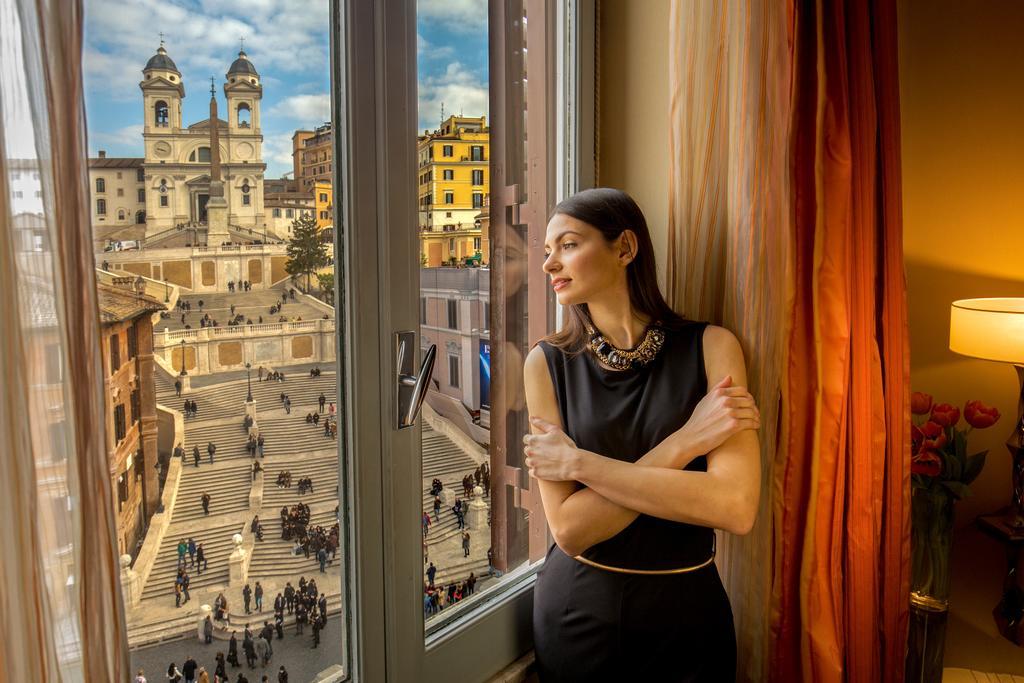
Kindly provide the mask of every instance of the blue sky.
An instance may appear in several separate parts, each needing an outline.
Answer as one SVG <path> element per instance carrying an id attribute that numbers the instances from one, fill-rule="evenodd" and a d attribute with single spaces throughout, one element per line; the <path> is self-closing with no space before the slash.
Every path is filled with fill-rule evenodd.
<path id="1" fill-rule="evenodd" d="M 329 0 L 86 0 L 86 39 L 84 65 L 90 157 L 102 149 L 111 157 L 142 157 L 142 67 L 156 51 L 163 31 L 166 50 L 182 73 L 186 94 L 183 104 L 183 122 L 186 126 L 208 117 L 210 76 L 215 76 L 220 117 L 225 119 L 224 75 L 239 50 L 239 38 L 244 36 L 246 53 L 261 75 L 264 90 L 261 108 L 264 160 L 268 166 L 266 177 L 275 179 L 291 169 L 291 137 L 296 129 L 309 129 L 330 119 L 329 76 Z M 488 115 L 486 0 L 418 0 L 419 132 L 439 126 L 442 102 L 446 115 L 460 112 L 467 116 Z"/>

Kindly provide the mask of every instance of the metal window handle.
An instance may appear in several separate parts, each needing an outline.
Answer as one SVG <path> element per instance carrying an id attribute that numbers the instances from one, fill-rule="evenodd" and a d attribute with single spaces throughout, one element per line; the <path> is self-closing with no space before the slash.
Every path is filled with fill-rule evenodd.
<path id="1" fill-rule="evenodd" d="M 418 414 L 427 391 L 432 374 L 436 356 L 436 345 L 431 345 L 425 353 L 418 375 L 413 374 L 415 367 L 415 332 L 396 332 L 396 355 L 397 393 L 396 420 L 398 430 L 414 426 Z"/>

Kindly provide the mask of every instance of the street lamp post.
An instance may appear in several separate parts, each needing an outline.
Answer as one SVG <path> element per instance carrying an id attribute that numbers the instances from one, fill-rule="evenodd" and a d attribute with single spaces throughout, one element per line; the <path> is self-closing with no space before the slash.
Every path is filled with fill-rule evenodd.
<path id="1" fill-rule="evenodd" d="M 248 393 L 246 401 L 252 403 L 253 399 L 251 391 L 251 363 L 247 362 L 245 366 L 247 373 Z"/>
<path id="2" fill-rule="evenodd" d="M 165 303 L 169 303 L 169 288 L 167 278 L 164 278 L 165 290 L 165 297 L 164 301 Z"/>
<path id="3" fill-rule="evenodd" d="M 182 339 L 180 343 L 181 343 L 181 361 L 182 365 L 180 373 L 180 376 L 183 377 L 187 376 L 187 373 L 185 365 L 185 339 Z"/>

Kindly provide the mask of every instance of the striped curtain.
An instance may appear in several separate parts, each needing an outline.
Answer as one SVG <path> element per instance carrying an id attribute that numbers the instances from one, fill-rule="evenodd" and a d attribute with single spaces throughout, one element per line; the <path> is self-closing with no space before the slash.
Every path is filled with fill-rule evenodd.
<path id="1" fill-rule="evenodd" d="M 899 126 L 894 0 L 825 0 L 697 2 L 675 0 L 671 30 L 671 80 L 670 293 L 679 311 L 728 326 L 742 339 L 751 372 L 751 387 L 762 408 L 762 463 L 765 485 L 759 524 L 747 538 L 731 539 L 719 564 L 737 615 L 741 681 L 902 681 L 909 594 L 909 373 L 900 209 Z"/>
<path id="2" fill-rule="evenodd" d="M 0 681 L 127 681 L 129 662 L 115 541 L 115 512 L 105 446 L 99 330 L 89 217 L 82 71 L 82 0 L 0 0 L 0 330 L 0 353 L 4 369 L 0 393 L 0 543 L 4 551 L 0 576 Z"/>
<path id="3" fill-rule="evenodd" d="M 773 537 L 771 506 L 780 387 L 783 372 L 784 314 L 792 294 L 789 272 L 791 205 L 789 130 L 791 111 L 792 12 L 787 3 L 774 0 L 739 2 L 674 0 L 671 7 L 670 48 L 670 157 L 668 293 L 673 306 L 688 317 L 715 322 L 732 330 L 742 342 L 748 369 L 748 381 L 762 411 L 762 475 L 761 508 L 754 530 L 743 538 L 719 532 L 717 564 L 731 598 L 739 643 L 738 678 L 749 681 L 766 681 Z"/>

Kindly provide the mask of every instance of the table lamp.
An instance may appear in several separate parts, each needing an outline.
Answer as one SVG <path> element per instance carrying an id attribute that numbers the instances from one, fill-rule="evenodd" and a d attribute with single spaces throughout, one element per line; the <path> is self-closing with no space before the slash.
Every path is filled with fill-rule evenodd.
<path id="1" fill-rule="evenodd" d="M 954 301 L 951 305 L 949 349 L 957 353 L 976 358 L 1013 364 L 1017 371 L 1021 388 L 1017 420 L 1006 444 L 1012 456 L 1012 504 L 1009 523 L 1015 528 L 1024 528 L 1024 298 L 980 298 Z"/>

